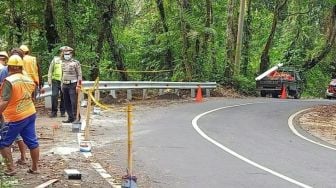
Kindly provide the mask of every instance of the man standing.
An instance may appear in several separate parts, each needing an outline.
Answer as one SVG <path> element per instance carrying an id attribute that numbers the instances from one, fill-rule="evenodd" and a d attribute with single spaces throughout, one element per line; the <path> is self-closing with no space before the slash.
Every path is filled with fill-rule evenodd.
<path id="1" fill-rule="evenodd" d="M 72 48 L 67 46 L 63 48 L 62 69 L 63 74 L 62 79 L 62 88 L 64 99 L 65 108 L 67 112 L 68 116 L 68 120 L 64 121 L 61 122 L 66 123 L 71 123 L 75 121 L 76 119 L 75 115 L 77 111 L 77 94 L 81 87 L 82 77 L 81 65 L 80 65 L 79 61 L 78 61 L 73 58 L 74 52 Z"/>
<path id="2" fill-rule="evenodd" d="M 61 89 L 62 71 L 62 58 L 61 60 L 63 47 L 59 48 L 60 54 L 59 56 L 55 56 L 51 63 L 50 64 L 48 74 L 48 83 L 50 87 L 51 85 L 52 91 L 51 103 L 52 105 L 52 111 L 49 117 L 54 118 L 52 117 L 57 117 L 58 100 L 59 94 L 61 99 L 60 103 L 60 107 L 61 117 L 65 117 L 65 110 L 64 105 L 63 94 Z"/>
<path id="3" fill-rule="evenodd" d="M 37 62 L 36 57 L 30 55 L 29 56 L 30 52 L 29 48 L 25 45 L 21 45 L 20 48 L 23 52 L 24 53 L 23 62 L 24 60 L 23 70 L 25 70 L 28 76 L 34 81 L 36 85 L 36 89 L 34 92 L 34 98 L 36 97 L 37 89 L 41 89 L 43 85 L 42 78 L 40 72 L 40 68 Z"/>
<path id="4" fill-rule="evenodd" d="M 35 84 L 29 77 L 22 75 L 23 65 L 23 61 L 19 55 L 12 55 L 9 59 L 7 64 L 8 66 L 9 76 L 4 81 L 1 87 L 0 112 L 3 115 L 5 123 L 2 127 L 0 133 L 1 137 L 0 140 L 0 152 L 5 161 L 7 168 L 4 175 L 15 175 L 16 172 L 14 166 L 11 151 L 9 146 L 12 144 L 19 134 L 22 136 L 23 140 L 30 150 L 32 161 L 32 165 L 28 172 L 29 173 L 38 173 L 39 145 L 35 130 L 36 110 L 32 98 L 32 94 L 35 88 Z"/>

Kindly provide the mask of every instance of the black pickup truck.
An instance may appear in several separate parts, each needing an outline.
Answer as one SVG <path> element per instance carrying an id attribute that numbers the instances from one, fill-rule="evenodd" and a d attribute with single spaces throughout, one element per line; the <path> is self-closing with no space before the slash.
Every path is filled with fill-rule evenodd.
<path id="1" fill-rule="evenodd" d="M 269 93 L 273 98 L 278 98 L 281 93 L 283 88 L 284 88 L 287 96 L 291 96 L 296 99 L 300 98 L 303 91 L 303 82 L 302 77 L 300 71 L 290 68 L 289 68 L 282 67 L 275 71 L 274 71 L 260 80 L 256 80 L 256 88 L 259 92 L 260 90 L 260 94 L 262 97 L 266 97 Z"/>

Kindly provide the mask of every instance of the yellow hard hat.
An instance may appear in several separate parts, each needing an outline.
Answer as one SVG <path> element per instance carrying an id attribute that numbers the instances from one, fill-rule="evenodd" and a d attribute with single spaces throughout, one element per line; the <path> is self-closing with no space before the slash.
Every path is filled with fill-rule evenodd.
<path id="1" fill-rule="evenodd" d="M 23 66 L 23 61 L 21 57 L 17 55 L 14 55 L 10 56 L 8 61 L 7 64 L 7 65 L 12 66 Z"/>
<path id="2" fill-rule="evenodd" d="M 25 45 L 21 45 L 20 48 L 23 52 L 29 52 L 29 48 Z"/>
<path id="3" fill-rule="evenodd" d="M 0 51 L 0 56 L 6 56 L 4 57 L 8 58 L 8 55 L 6 51 Z"/>

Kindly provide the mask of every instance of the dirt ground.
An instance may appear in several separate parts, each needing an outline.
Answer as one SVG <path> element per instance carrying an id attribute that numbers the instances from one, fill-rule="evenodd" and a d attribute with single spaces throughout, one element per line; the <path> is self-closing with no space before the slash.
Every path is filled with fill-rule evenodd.
<path id="1" fill-rule="evenodd" d="M 317 106 L 312 108 L 307 111 L 306 111 L 299 115 L 298 122 L 301 127 L 312 135 L 331 144 L 336 145 L 336 105 L 324 105 L 320 106 Z"/>
<path id="2" fill-rule="evenodd" d="M 112 187 L 109 183 L 99 175 L 93 167 L 93 163 L 99 163 L 106 170 L 108 174 L 112 175 L 115 183 L 120 183 L 122 176 L 126 174 L 127 160 L 127 131 L 126 127 L 127 123 L 127 116 L 126 112 L 127 100 L 116 100 L 107 95 L 102 95 L 102 102 L 112 108 L 108 111 L 103 111 L 99 114 L 92 113 L 92 119 L 90 127 L 90 141 L 92 141 L 92 157 L 86 157 L 79 151 L 78 138 L 78 134 L 72 131 L 72 124 L 61 124 L 61 121 L 67 119 L 62 117 L 52 118 L 48 117 L 49 110 L 44 109 L 43 103 L 37 104 L 38 118 L 37 117 L 36 127 L 39 139 L 41 157 L 39 166 L 40 170 L 40 174 L 32 174 L 26 173 L 31 161 L 29 159 L 27 165 L 17 165 L 17 174 L 13 177 L 1 176 L 1 182 L 10 182 L 13 187 L 35 187 L 51 179 L 59 179 L 53 186 L 57 188 L 70 187 Z M 333 144 L 336 144 L 335 138 L 336 132 L 336 105 L 331 106 L 318 106 L 301 115 L 299 121 L 303 128 L 314 135 Z M 156 106 L 163 106 L 179 103 L 194 101 L 188 97 L 191 93 L 176 93 L 168 91 L 162 95 L 151 95 L 144 100 L 135 100 L 131 102 L 134 106 L 133 112 L 135 117 L 140 114 L 145 112 Z M 238 94 L 234 91 L 226 88 L 222 88 L 212 92 L 212 96 L 220 97 L 239 98 L 245 97 Z M 150 187 L 151 178 L 145 172 L 138 170 L 136 175 L 138 179 L 138 187 Z M 79 170 L 82 176 L 81 180 L 69 180 L 65 174 L 64 169 L 75 169 Z M 14 145 L 13 152 L 14 161 L 19 158 L 19 150 Z M 142 99 L 142 93 L 133 93 L 135 99 Z M 141 165 L 135 164 L 135 169 L 141 169 Z M 81 110 L 81 114 L 86 114 L 84 106 Z M 119 93 L 119 97 L 123 97 L 124 93 Z M 30 158 L 28 150 L 27 151 L 27 157 Z"/>

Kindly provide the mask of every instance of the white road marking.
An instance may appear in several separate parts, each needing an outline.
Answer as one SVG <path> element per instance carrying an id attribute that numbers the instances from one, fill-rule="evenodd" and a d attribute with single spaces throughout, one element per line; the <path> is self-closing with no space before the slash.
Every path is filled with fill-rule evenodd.
<path id="1" fill-rule="evenodd" d="M 198 127 L 197 122 L 201 117 L 210 113 L 223 109 L 231 108 L 248 105 L 254 104 L 258 104 L 256 103 L 244 103 L 246 104 L 241 104 L 223 107 L 211 110 L 198 115 L 192 120 L 192 124 L 195 130 L 204 138 L 221 149 L 241 160 L 251 165 L 267 172 L 287 181 L 304 188 L 312 188 L 312 186 L 307 185 L 286 176 L 270 169 L 259 164 L 237 153 L 221 144 L 207 135 Z"/>
<path id="2" fill-rule="evenodd" d="M 296 116 L 301 113 L 310 109 L 304 109 L 306 110 L 302 110 L 294 114 L 289 117 L 288 122 L 289 127 L 294 134 L 303 139 L 310 142 L 320 146 L 324 147 L 328 149 L 335 150 L 336 152 L 336 148 L 332 147 L 329 146 L 319 142 L 315 141 L 312 140 L 300 134 L 295 128 L 293 124 L 293 120 L 295 117 Z"/>
<path id="3" fill-rule="evenodd" d="M 91 165 L 105 180 L 114 188 L 118 188 L 122 187 L 118 184 L 114 183 L 115 181 L 115 180 L 111 175 L 107 173 L 99 163 L 91 163 Z"/>

